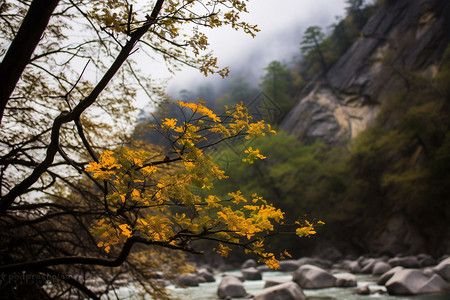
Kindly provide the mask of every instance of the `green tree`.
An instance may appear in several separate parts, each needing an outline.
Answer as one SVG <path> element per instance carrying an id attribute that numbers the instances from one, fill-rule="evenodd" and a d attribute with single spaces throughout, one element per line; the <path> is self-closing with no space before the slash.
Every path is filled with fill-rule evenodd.
<path id="1" fill-rule="evenodd" d="M 291 73 L 286 67 L 285 65 L 278 61 L 273 61 L 264 69 L 266 72 L 263 76 L 260 85 L 265 93 L 275 101 L 286 114 L 292 106 L 293 102 L 291 94 L 293 89 L 293 85 Z"/>
<path id="2" fill-rule="evenodd" d="M 325 35 L 322 31 L 321 27 L 317 26 L 309 26 L 305 31 L 301 43 L 301 50 L 303 54 L 312 57 L 313 60 L 319 63 L 321 67 L 321 72 L 324 76 L 328 69 L 328 67 L 323 51 L 321 44 L 325 37 Z"/>
<path id="3" fill-rule="evenodd" d="M 346 2 L 348 6 L 346 8 L 347 14 L 352 18 L 353 18 L 359 29 L 363 29 L 362 28 L 367 20 L 364 13 L 364 9 L 365 5 L 366 5 L 365 0 L 347 0 Z"/>

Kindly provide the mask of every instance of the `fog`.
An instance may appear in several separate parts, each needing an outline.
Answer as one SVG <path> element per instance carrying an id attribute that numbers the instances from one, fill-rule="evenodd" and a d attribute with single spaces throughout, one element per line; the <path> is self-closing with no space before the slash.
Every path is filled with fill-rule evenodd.
<path id="1" fill-rule="evenodd" d="M 299 45 L 304 31 L 308 26 L 318 25 L 324 27 L 325 31 L 327 26 L 335 22 L 335 17 L 345 15 L 345 0 L 250 0 L 248 6 L 248 14 L 243 15 L 243 19 L 252 24 L 257 24 L 260 31 L 255 38 L 227 27 L 209 31 L 209 36 L 210 47 L 218 58 L 221 67 L 230 66 L 230 77 L 237 74 L 245 75 L 248 82 L 256 85 L 265 68 L 271 61 L 279 60 L 288 64 L 296 57 L 300 55 Z M 196 70 L 185 67 L 182 71 L 177 72 L 170 82 L 168 88 L 169 94 L 173 95 L 183 89 L 193 90 L 196 86 L 206 83 L 221 84 L 221 77 L 217 75 L 205 77 Z"/>

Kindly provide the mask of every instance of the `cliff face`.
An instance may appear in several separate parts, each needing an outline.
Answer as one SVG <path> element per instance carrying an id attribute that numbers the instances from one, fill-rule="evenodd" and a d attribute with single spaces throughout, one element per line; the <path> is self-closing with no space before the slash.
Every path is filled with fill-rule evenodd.
<path id="1" fill-rule="evenodd" d="M 299 137 L 302 141 L 309 142 L 320 139 L 330 144 L 342 144 L 357 136 L 362 131 L 376 118 L 381 103 L 387 102 L 387 96 L 396 90 L 407 87 L 408 81 L 403 74 L 413 71 L 431 76 L 435 73 L 439 60 L 450 40 L 450 0 L 398 0 L 382 6 L 363 28 L 362 35 L 336 62 L 329 70 L 326 75 L 312 81 L 302 92 L 296 105 L 284 119 L 281 126 L 286 131 Z"/>

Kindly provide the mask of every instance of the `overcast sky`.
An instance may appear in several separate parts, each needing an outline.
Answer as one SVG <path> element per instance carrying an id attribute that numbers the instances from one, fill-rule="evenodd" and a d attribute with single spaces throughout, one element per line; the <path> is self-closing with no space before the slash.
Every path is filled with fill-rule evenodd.
<path id="1" fill-rule="evenodd" d="M 345 0 L 248 0 L 248 14 L 241 15 L 243 19 L 251 24 L 257 24 L 260 30 L 254 38 L 247 34 L 227 27 L 211 30 L 208 34 L 210 47 L 218 58 L 220 67 L 230 66 L 231 74 L 249 74 L 249 81 L 256 80 L 262 75 L 264 67 L 274 60 L 279 60 L 288 63 L 295 56 L 300 54 L 299 46 L 304 30 L 309 26 L 317 25 L 325 28 L 336 21 L 335 17 L 345 15 Z M 215 82 L 222 79 L 217 75 L 205 77 L 197 70 L 187 67 L 181 71 L 177 72 L 169 82 L 168 92 L 173 95 L 182 89 L 195 90 L 196 86 L 200 85 L 206 82 Z M 144 107 L 142 102 L 137 106 Z M 160 74 L 167 77 L 169 74 Z"/>
<path id="2" fill-rule="evenodd" d="M 257 24 L 261 30 L 255 38 L 227 27 L 213 30 L 209 36 L 211 47 L 218 58 L 221 66 L 229 66 L 232 72 L 242 72 L 242 66 L 248 64 L 252 72 L 259 72 L 273 60 L 279 60 L 287 62 L 295 55 L 299 54 L 299 44 L 303 32 L 308 26 L 317 25 L 325 27 L 335 22 L 335 16 L 343 16 L 345 12 L 345 0 L 249 0 L 248 9 L 249 13 L 244 15 L 244 20 L 252 24 Z M 169 85 L 169 90 L 188 88 L 200 81 L 204 81 L 204 77 L 196 70 L 187 69 L 176 74 Z"/>

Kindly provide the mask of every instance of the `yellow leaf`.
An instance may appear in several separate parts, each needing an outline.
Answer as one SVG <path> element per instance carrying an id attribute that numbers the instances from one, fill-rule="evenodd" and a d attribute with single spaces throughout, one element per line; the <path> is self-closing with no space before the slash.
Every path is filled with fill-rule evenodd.
<path id="1" fill-rule="evenodd" d="M 128 237 L 128 238 L 132 236 L 131 227 L 127 224 L 121 224 L 123 225 L 119 225 L 119 227 L 122 231 L 122 235 L 123 234 Z"/>

